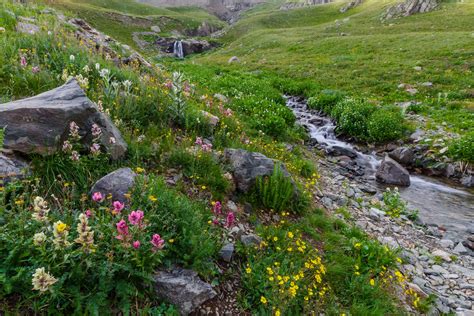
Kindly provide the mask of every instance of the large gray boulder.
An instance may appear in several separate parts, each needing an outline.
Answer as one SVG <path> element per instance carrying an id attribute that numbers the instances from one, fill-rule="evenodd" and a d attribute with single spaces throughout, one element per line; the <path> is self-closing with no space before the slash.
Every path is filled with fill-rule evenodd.
<path id="1" fill-rule="evenodd" d="M 413 149 L 408 147 L 399 147 L 389 153 L 389 157 L 400 163 L 404 165 L 411 165 L 414 163 L 415 157 L 415 153 Z"/>
<path id="2" fill-rule="evenodd" d="M 89 100 L 75 79 L 71 79 L 64 85 L 33 97 L 0 105 L 0 128 L 4 128 L 4 148 L 25 154 L 41 154 L 46 155 L 55 153 L 60 149 L 64 141 L 68 139 L 70 122 L 75 122 L 80 128 L 81 141 L 87 149 L 92 143 L 92 136 L 91 127 L 96 123 L 102 130 L 100 141 L 101 146 L 106 149 L 113 159 L 118 159 L 124 156 L 127 146 L 119 131 L 105 114 L 101 113 L 95 104 Z"/>
<path id="3" fill-rule="evenodd" d="M 395 161 L 387 156 L 386 155 L 378 169 L 376 173 L 376 178 L 377 182 L 385 184 L 404 186 L 410 186 L 410 176 L 408 171 Z"/>
<path id="4" fill-rule="evenodd" d="M 237 189 L 242 192 L 248 192 L 252 187 L 258 177 L 269 176 L 273 173 L 275 165 L 275 161 L 260 153 L 247 151 L 242 149 L 225 149 L 224 154 L 224 158 L 229 163 Z M 281 164 L 281 169 L 285 176 L 290 177 L 290 175 L 283 164 Z"/>
<path id="5" fill-rule="evenodd" d="M 206 283 L 199 278 L 195 271 L 178 268 L 171 271 L 159 271 L 155 276 L 155 290 L 158 296 L 159 297 L 168 301 L 176 306 L 179 310 L 181 315 L 188 315 L 205 302 L 213 298 L 217 295 L 212 286 Z"/>
<path id="6" fill-rule="evenodd" d="M 122 168 L 108 174 L 102 178 L 97 181 L 92 188 L 90 192 L 92 194 L 96 192 L 99 192 L 106 196 L 110 194 L 112 195 L 112 201 L 118 201 L 125 202 L 126 200 L 125 196 L 135 184 L 135 178 L 137 175 L 129 168 Z"/>
<path id="7" fill-rule="evenodd" d="M 432 11 L 436 9 L 439 5 L 439 0 L 407 0 L 403 2 L 393 6 L 389 8 L 385 14 L 384 18 L 389 19 L 399 17 L 408 16 L 419 13 L 424 13 Z"/>

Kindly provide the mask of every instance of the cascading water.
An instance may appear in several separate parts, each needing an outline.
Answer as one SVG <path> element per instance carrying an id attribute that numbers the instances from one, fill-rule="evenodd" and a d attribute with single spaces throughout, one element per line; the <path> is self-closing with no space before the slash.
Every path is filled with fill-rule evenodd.
<path id="1" fill-rule="evenodd" d="M 408 203 L 410 207 L 417 209 L 422 220 L 426 223 L 446 227 L 448 236 L 454 239 L 464 240 L 468 234 L 468 229 L 474 227 L 474 195 L 469 190 L 446 183 L 436 179 L 424 176 L 411 175 L 411 185 L 407 188 L 400 188 L 401 195 Z M 306 128 L 312 140 L 317 143 L 318 147 L 329 153 L 336 148 L 338 152 L 347 152 L 346 156 L 350 155 L 357 166 L 358 170 L 364 170 L 360 174 L 362 178 L 373 183 L 383 190 L 384 186 L 375 184 L 375 173 L 382 158 L 373 153 L 368 154 L 360 152 L 354 145 L 337 138 L 335 131 L 336 126 L 329 118 L 321 115 L 317 112 L 309 109 L 305 101 L 297 98 L 287 97 L 287 106 L 292 109 L 299 124 Z"/>
<path id="2" fill-rule="evenodd" d="M 184 58 L 184 54 L 182 42 L 181 40 L 177 40 L 179 41 L 175 41 L 173 47 L 173 53 L 177 58 L 182 59 Z"/>

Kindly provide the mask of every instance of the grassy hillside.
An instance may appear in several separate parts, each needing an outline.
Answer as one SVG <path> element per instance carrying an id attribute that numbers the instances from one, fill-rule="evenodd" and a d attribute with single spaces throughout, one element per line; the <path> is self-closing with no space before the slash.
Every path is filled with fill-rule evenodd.
<path id="1" fill-rule="evenodd" d="M 219 28 L 225 26 L 223 22 L 213 15 L 202 9 L 193 7 L 171 8 L 160 8 L 138 3 L 133 0 L 81 0 L 77 1 L 69 0 L 58 0 L 54 2 L 54 6 L 67 12 L 84 19 L 100 30 L 124 43 L 136 48 L 136 46 L 132 39 L 132 33 L 137 32 L 150 31 L 150 27 L 156 25 L 160 26 L 163 34 L 167 34 L 172 30 L 183 32 L 197 28 L 204 22 Z"/>
<path id="2" fill-rule="evenodd" d="M 396 89 L 399 83 L 414 84 L 429 81 L 434 82 L 434 88 L 431 93 L 468 90 L 474 85 L 474 79 L 472 75 L 474 54 L 474 44 L 472 32 L 474 28 L 474 1 L 446 4 L 438 11 L 385 22 L 380 21 L 381 15 L 392 1 L 366 1 L 363 5 L 344 14 L 339 13 L 340 3 L 286 11 L 274 10 L 250 14 L 231 29 L 225 39 L 226 47 L 213 54 L 197 59 L 198 62 L 227 63 L 228 58 L 234 55 L 238 56 L 246 69 L 258 69 L 274 71 L 289 77 L 310 80 L 321 87 L 355 91 L 388 100 L 402 100 L 410 97 Z M 421 72 L 413 71 L 415 66 L 424 67 Z"/>

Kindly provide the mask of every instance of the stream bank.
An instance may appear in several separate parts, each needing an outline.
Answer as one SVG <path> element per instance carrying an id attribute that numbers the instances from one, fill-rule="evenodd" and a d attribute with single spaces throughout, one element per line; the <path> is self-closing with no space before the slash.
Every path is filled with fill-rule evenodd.
<path id="1" fill-rule="evenodd" d="M 296 115 L 297 122 L 309 131 L 311 147 L 325 151 L 326 155 L 317 162 L 322 181 L 321 190 L 318 195 L 319 202 L 335 216 L 353 223 L 374 238 L 392 248 L 400 248 L 403 262 L 401 271 L 410 279 L 409 286 L 424 296 L 434 293 L 438 298 L 435 304 L 437 314 L 453 312 L 459 315 L 472 315 L 474 311 L 474 259 L 472 250 L 464 246 L 463 241 L 474 242 L 474 221 L 472 209 L 474 198 L 470 191 L 427 177 L 411 175 L 411 186 L 400 189 L 401 196 L 408 201 L 409 205 L 419 210 L 419 219 L 415 223 L 405 217 L 393 218 L 376 208 L 374 202 L 380 202 L 385 186 L 376 183 L 374 175 L 382 157 L 374 153 L 362 153 L 353 145 L 337 138 L 334 131 L 335 127 L 330 119 L 308 109 L 303 99 L 288 97 L 287 104 Z"/>

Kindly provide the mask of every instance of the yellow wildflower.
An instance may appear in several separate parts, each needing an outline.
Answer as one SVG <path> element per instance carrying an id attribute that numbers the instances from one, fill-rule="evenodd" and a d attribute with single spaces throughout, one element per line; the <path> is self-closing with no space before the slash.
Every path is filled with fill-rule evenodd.
<path id="1" fill-rule="evenodd" d="M 375 285 L 375 280 L 374 279 L 370 279 L 370 285 L 373 286 Z"/>
<path id="2" fill-rule="evenodd" d="M 260 299 L 261 303 L 266 304 L 267 304 L 267 299 L 263 296 L 262 295 Z"/>

